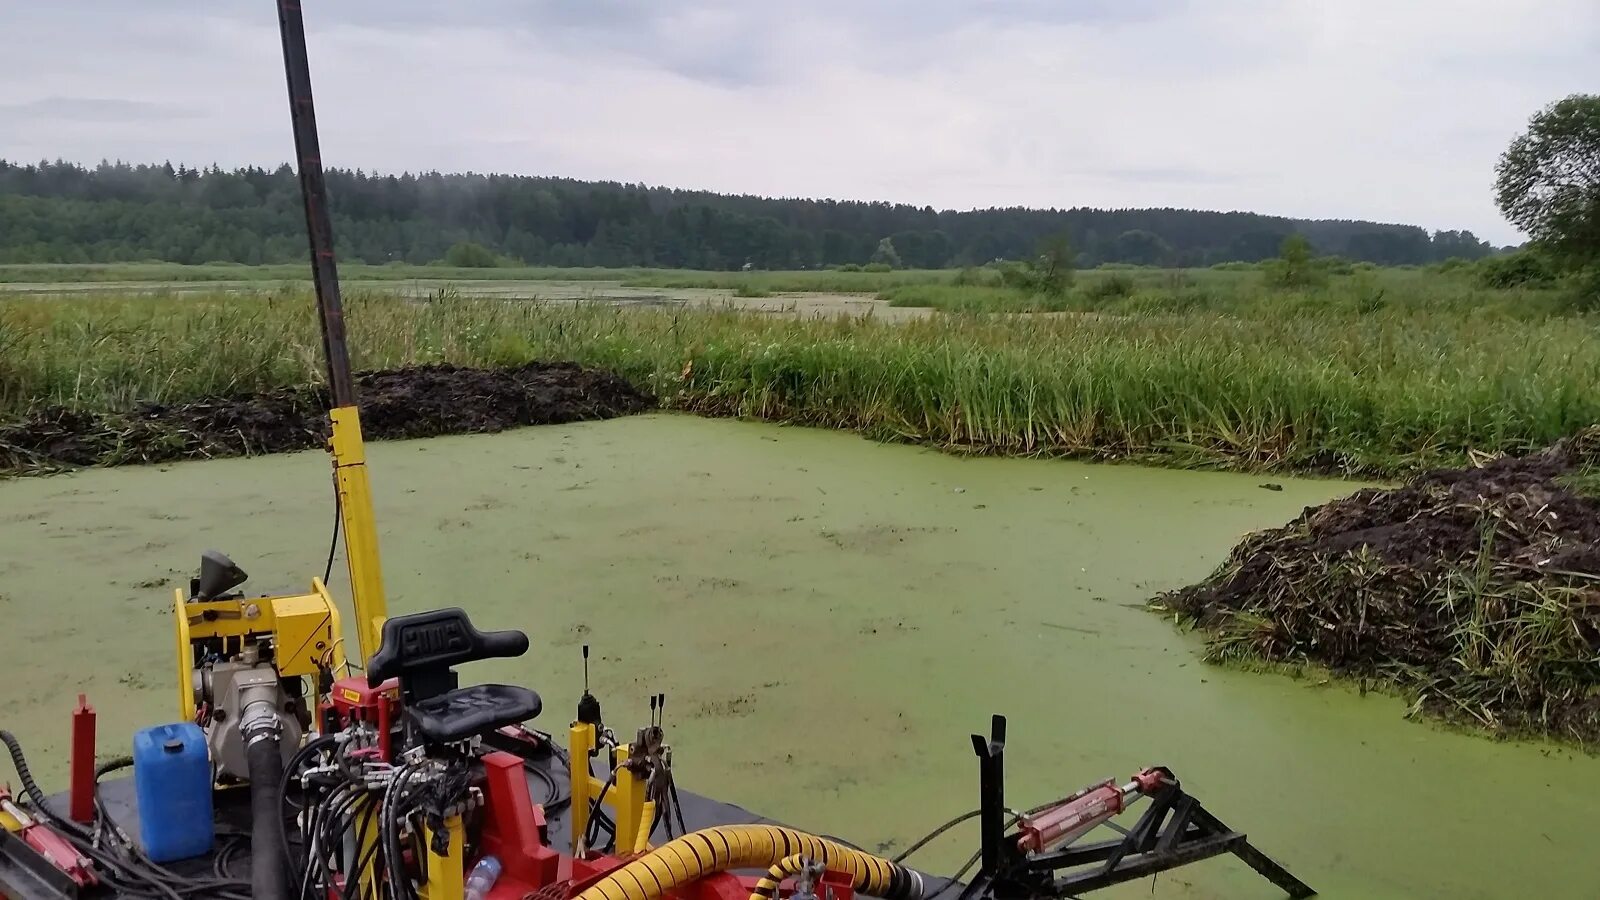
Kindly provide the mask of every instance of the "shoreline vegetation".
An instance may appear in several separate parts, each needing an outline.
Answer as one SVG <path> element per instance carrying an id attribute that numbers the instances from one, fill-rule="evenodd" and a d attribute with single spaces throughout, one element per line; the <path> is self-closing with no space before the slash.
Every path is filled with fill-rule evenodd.
<path id="1" fill-rule="evenodd" d="M 1600 420 L 1600 317 L 1562 311 L 1562 291 L 1526 289 L 1488 290 L 1435 273 L 1388 271 L 1298 290 L 1266 288 L 1259 273 L 1160 271 L 1094 274 L 1130 282 L 1109 291 L 1086 274 L 1062 295 L 1060 315 L 1014 315 L 1035 293 L 991 284 L 917 283 L 884 289 L 888 303 L 917 302 L 952 312 L 894 324 L 872 316 L 798 317 L 719 307 L 620 308 L 600 302 L 535 303 L 520 299 L 462 297 L 447 288 L 413 299 L 364 288 L 348 291 L 347 309 L 356 367 L 372 370 L 441 363 L 483 369 L 559 360 L 613 371 L 672 409 L 842 429 L 967 453 L 1139 460 L 1168 465 L 1391 478 L 1496 454 L 1531 453 Z M 102 413 L 317 384 L 321 378 L 318 333 L 309 292 L 293 285 L 254 290 L 143 294 L 110 290 L 88 295 L 0 295 L 0 422 L 49 406 Z M 1232 284 L 1208 277 L 1255 275 Z M 830 273 L 758 273 L 820 277 Z"/>
<path id="2" fill-rule="evenodd" d="M 1208 635 L 1213 659 L 1315 667 L 1410 696 L 1419 711 L 1497 735 L 1530 734 L 1591 746 L 1600 738 L 1599 532 L 1592 533 L 1600 466 L 1592 428 L 1600 416 L 1600 317 L 1573 308 L 1568 293 L 1551 287 L 1487 287 L 1470 272 L 1359 270 L 1286 287 L 1257 268 L 1078 272 L 1066 285 L 1006 284 L 991 272 L 607 273 L 606 281 L 649 278 L 732 291 L 727 305 L 642 306 L 592 301 L 532 302 L 533 296 L 472 298 L 446 286 L 408 297 L 381 286 L 351 286 L 345 308 L 356 368 L 367 371 L 374 438 L 469 432 L 658 408 L 831 428 L 961 453 L 1133 460 L 1164 465 L 1405 480 L 1309 510 L 1294 523 L 1249 537 L 1208 580 L 1155 602 Z M 0 294 L 0 466 L 12 475 L 91 465 L 268 452 L 316 445 L 322 371 L 318 328 L 308 288 L 273 275 L 235 289 L 70 292 Z M 839 290 L 840 276 L 865 282 L 883 305 L 932 306 L 933 314 L 901 322 L 868 315 L 805 316 L 738 309 L 730 298 L 801 288 Z"/>

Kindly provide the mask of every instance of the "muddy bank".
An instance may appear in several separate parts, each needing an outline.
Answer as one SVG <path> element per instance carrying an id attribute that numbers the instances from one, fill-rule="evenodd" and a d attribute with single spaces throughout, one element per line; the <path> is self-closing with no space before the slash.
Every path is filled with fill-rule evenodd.
<path id="1" fill-rule="evenodd" d="M 18 421 L 0 424 L 0 473 L 16 474 L 77 467 L 265 454 L 321 447 L 326 437 L 328 397 L 323 388 L 299 387 L 239 396 L 211 398 L 174 405 L 147 404 L 126 413 L 104 414 L 57 407 L 40 410 Z M 510 427 L 602 419 L 639 412 L 653 406 L 653 400 L 616 375 L 570 363 L 533 363 L 517 367 L 487 370 L 440 365 L 361 373 L 357 377 L 364 436 L 377 440 L 502 431 Z"/>
<path id="2" fill-rule="evenodd" d="M 1496 460 L 1480 467 L 1428 473 L 1395 490 L 1372 489 L 1310 509 L 1286 526 L 1249 536 L 1207 581 L 1162 597 L 1162 603 L 1211 633 L 1211 657 L 1318 663 L 1340 674 L 1389 683 L 1415 697 L 1417 710 L 1501 732 L 1535 732 L 1591 744 L 1600 741 L 1600 502 L 1592 493 L 1600 463 L 1600 430 L 1594 430 L 1527 457 Z"/>

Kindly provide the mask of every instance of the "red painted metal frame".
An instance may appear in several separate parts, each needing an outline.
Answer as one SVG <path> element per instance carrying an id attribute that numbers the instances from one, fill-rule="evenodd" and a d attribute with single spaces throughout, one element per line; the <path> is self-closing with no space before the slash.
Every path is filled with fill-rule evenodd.
<path id="1" fill-rule="evenodd" d="M 532 801 L 521 757 L 497 750 L 483 756 L 485 809 L 481 845 L 483 854 L 495 856 L 502 863 L 502 874 L 488 894 L 486 900 L 519 900 L 533 893 L 554 900 L 567 900 L 634 857 L 596 854 L 582 860 L 551 848 L 543 808 Z M 718 872 L 667 893 L 666 900 L 748 900 L 759 878 Z M 832 900 L 855 900 L 850 877 L 842 873 L 827 872 L 822 879 Z"/>

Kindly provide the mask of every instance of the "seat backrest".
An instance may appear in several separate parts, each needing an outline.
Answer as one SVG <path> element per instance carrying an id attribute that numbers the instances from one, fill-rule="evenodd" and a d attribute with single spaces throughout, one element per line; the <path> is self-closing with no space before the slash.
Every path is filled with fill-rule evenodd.
<path id="1" fill-rule="evenodd" d="M 379 648 L 368 663 L 367 676 L 369 685 L 375 686 L 392 677 L 399 677 L 402 691 L 410 701 L 422 700 L 456 688 L 458 682 L 451 666 L 483 659 L 519 657 L 528 650 L 529 642 L 524 632 L 513 630 L 481 632 L 473 626 L 464 610 L 456 607 L 389 618 L 382 627 Z"/>

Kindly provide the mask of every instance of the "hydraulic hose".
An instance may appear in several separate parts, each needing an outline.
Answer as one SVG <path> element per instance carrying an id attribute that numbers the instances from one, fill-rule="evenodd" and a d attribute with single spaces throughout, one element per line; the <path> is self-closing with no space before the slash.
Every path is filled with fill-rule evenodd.
<path id="1" fill-rule="evenodd" d="M 280 827 L 281 803 L 284 770 L 279 738 L 274 730 L 265 730 L 254 735 L 247 735 L 247 771 L 250 784 L 252 821 L 251 844 L 251 896 L 257 900 L 289 900 L 287 849 L 283 842 L 283 831 Z"/>
<path id="2" fill-rule="evenodd" d="M 785 868 L 806 858 L 821 863 L 826 869 L 851 875 L 856 893 L 886 900 L 921 900 L 924 888 L 919 874 L 893 862 L 808 833 L 773 825 L 733 825 L 702 829 L 669 842 L 619 868 L 578 894 L 575 900 L 657 900 L 676 888 L 712 874 L 741 869 L 769 867 L 768 876 L 779 881 L 789 873 Z M 776 881 L 768 894 L 759 892 L 752 897 L 769 898 L 775 894 Z"/>

